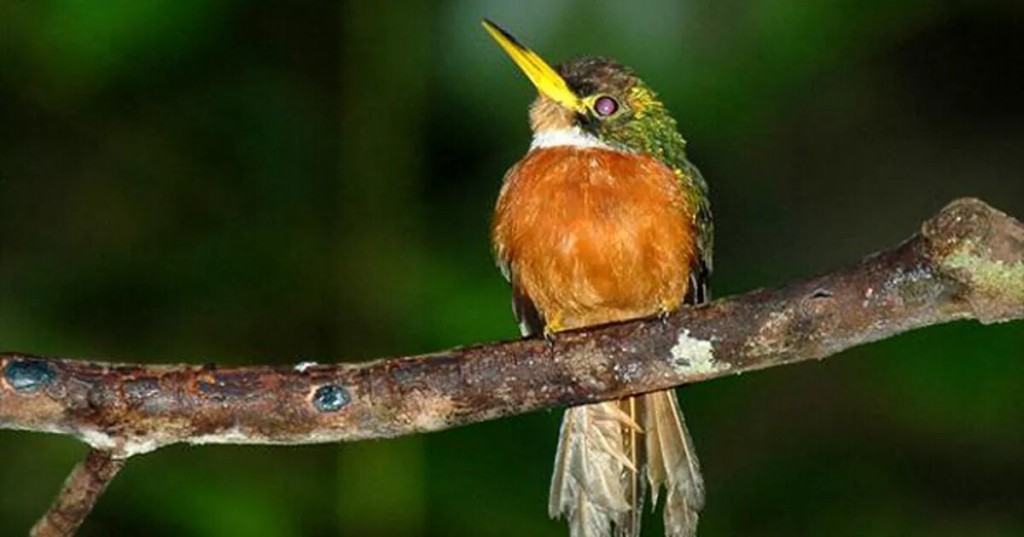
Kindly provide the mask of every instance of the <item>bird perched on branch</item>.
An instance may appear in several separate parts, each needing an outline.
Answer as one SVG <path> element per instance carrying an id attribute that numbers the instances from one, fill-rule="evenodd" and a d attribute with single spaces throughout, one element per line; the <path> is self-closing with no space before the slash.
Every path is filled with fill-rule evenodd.
<path id="1" fill-rule="evenodd" d="M 580 327 L 672 312 L 683 305 L 707 302 L 712 253 L 712 219 L 705 180 L 685 156 L 685 141 L 668 111 L 652 90 L 628 68 L 606 57 L 581 57 L 554 68 L 495 24 L 485 20 L 483 26 L 532 82 L 540 93 L 528 111 L 533 138 L 529 151 L 506 174 L 493 219 L 492 236 L 498 262 L 512 289 L 514 310 L 524 336 L 547 335 Z M 669 537 L 694 536 L 705 493 L 698 461 L 673 390 L 567 409 L 562 422 L 549 499 L 549 515 L 567 517 L 571 537 L 638 536 L 645 491 L 650 488 L 652 508 L 664 497 L 664 530 Z"/>

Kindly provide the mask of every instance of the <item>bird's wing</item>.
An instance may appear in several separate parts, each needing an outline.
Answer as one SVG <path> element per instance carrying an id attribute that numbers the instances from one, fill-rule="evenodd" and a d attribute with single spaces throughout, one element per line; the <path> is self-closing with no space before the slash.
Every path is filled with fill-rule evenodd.
<path id="1" fill-rule="evenodd" d="M 512 286 L 512 308 L 518 322 L 521 333 L 523 337 L 531 337 L 540 335 L 544 333 L 545 321 L 530 298 L 514 284 Z"/>
<path id="2" fill-rule="evenodd" d="M 713 217 L 708 196 L 708 187 L 698 168 L 686 160 L 681 168 L 683 175 L 682 180 L 698 193 L 698 201 L 694 218 L 697 233 L 696 242 L 696 256 L 690 268 L 690 283 L 684 303 L 696 305 L 707 303 L 711 300 L 710 279 L 713 268 L 713 236 L 714 232 Z"/>
<path id="3" fill-rule="evenodd" d="M 528 295 L 515 283 L 514 268 L 509 260 L 499 257 L 497 263 L 502 274 L 510 284 L 512 289 L 512 309 L 518 323 L 522 337 L 533 337 L 544 333 L 545 321 Z"/>

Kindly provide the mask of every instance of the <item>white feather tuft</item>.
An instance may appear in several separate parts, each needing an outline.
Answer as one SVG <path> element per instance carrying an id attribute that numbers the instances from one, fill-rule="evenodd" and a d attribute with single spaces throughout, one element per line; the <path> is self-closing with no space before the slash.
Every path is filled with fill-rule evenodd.
<path id="1" fill-rule="evenodd" d="M 581 129 L 577 127 L 572 128 L 542 131 L 535 134 L 532 141 L 530 149 L 546 148 L 564 146 L 583 148 L 591 148 L 612 149 L 610 146 L 595 136 L 585 132 Z"/>

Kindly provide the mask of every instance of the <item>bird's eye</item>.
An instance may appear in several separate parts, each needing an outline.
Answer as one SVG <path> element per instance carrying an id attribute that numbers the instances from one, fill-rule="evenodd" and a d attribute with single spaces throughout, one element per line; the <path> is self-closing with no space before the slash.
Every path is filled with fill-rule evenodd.
<path id="1" fill-rule="evenodd" d="M 598 98 L 594 101 L 593 110 L 600 116 L 607 117 L 615 114 L 619 108 L 619 103 L 612 97 L 606 95 Z"/>

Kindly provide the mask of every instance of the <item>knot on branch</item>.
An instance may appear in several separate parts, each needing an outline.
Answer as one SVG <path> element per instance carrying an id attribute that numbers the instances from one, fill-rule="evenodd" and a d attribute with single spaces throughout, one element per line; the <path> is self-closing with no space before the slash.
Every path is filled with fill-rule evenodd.
<path id="1" fill-rule="evenodd" d="M 56 380 L 56 373 L 50 364 L 42 360 L 28 358 L 10 360 L 3 369 L 3 376 L 7 383 L 16 391 L 29 392 L 34 392 L 51 384 Z"/>

